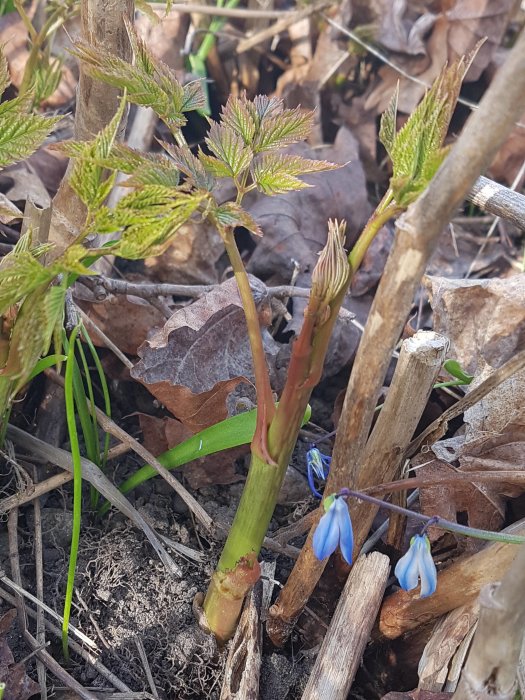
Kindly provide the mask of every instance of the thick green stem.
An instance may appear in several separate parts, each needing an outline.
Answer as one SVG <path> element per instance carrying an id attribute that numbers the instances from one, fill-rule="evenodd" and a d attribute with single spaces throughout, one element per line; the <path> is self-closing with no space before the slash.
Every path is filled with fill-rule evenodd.
<path id="1" fill-rule="evenodd" d="M 390 200 L 382 204 L 370 219 L 356 245 L 358 252 L 354 255 L 355 247 L 347 261 L 342 250 L 340 258 L 327 256 L 323 270 L 317 276 L 317 285 L 313 286 L 300 334 L 294 344 L 286 385 L 274 416 L 264 434 L 268 457 L 253 449 L 249 473 L 242 496 L 219 562 L 204 600 L 204 611 L 211 630 L 220 640 L 225 641 L 234 633 L 244 598 L 258 576 L 257 558 L 274 511 L 278 495 L 312 391 L 320 379 L 330 337 L 353 274 L 362 260 L 365 251 L 379 229 L 395 212 Z M 234 242 L 225 243 L 236 274 L 243 301 L 249 290 L 249 283 Z M 247 319 L 255 334 L 256 310 L 250 293 L 252 307 L 245 307 Z M 254 365 L 263 364 L 254 353 Z M 260 339 L 258 322 L 257 334 Z"/>

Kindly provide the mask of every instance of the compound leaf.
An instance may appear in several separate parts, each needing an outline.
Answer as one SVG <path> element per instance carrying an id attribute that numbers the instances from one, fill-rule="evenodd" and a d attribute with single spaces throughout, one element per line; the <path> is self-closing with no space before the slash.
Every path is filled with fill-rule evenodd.
<path id="1" fill-rule="evenodd" d="M 248 168 L 253 157 L 252 150 L 246 146 L 242 136 L 229 127 L 213 122 L 205 140 L 207 145 L 214 155 L 225 165 L 228 176 L 235 178 L 242 172 Z"/>

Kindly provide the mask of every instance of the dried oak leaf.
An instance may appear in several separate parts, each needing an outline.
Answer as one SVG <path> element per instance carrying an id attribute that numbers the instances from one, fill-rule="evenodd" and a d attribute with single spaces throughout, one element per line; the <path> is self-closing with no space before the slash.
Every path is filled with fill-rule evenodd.
<path id="1" fill-rule="evenodd" d="M 39 684 L 35 682 L 26 674 L 24 665 L 20 663 L 15 664 L 13 655 L 5 638 L 9 631 L 16 617 L 17 613 L 16 609 L 10 609 L 0 619 L 0 682 L 5 684 L 4 694 L 3 696 L 5 700 L 26 700 L 40 692 Z"/>
<path id="2" fill-rule="evenodd" d="M 172 412 L 186 427 L 195 432 L 226 418 L 229 412 L 228 398 L 241 382 L 250 385 L 248 389 L 253 396 L 253 374 L 252 359 L 244 314 L 235 279 L 229 279 L 191 305 L 176 311 L 161 329 L 142 344 L 137 353 L 141 359 L 131 371 L 132 376 L 147 386 L 148 390 Z M 265 329 L 271 321 L 271 312 L 265 286 L 251 275 L 250 280 L 255 298 L 261 324 L 266 355 L 273 387 L 278 390 L 283 382 L 276 363 L 280 347 Z M 230 413 L 236 410 L 233 404 Z"/>
<path id="3" fill-rule="evenodd" d="M 229 449 L 216 454 L 193 460 L 183 467 L 183 474 L 193 489 L 198 489 L 206 485 L 219 484 L 230 484 L 241 480 L 242 476 L 235 472 L 235 460 L 249 452 L 248 445 Z M 157 456 L 177 445 L 192 435 L 194 433 L 179 421 L 168 417 L 160 418 L 141 413 L 139 419 L 143 434 L 144 445 L 153 455 Z"/>

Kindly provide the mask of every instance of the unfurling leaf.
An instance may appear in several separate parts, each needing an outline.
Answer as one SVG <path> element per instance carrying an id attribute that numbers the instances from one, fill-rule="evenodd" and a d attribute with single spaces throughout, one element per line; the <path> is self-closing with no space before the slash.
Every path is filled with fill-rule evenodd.
<path id="1" fill-rule="evenodd" d="M 274 150 L 279 149 L 305 139 L 311 132 L 313 120 L 313 112 L 305 112 L 299 108 L 293 110 L 287 109 L 282 110 L 277 116 L 269 117 L 265 115 L 269 112 L 264 113 L 261 119 L 258 133 L 253 143 L 254 152 L 258 153 L 269 150 Z M 272 107 L 271 112 L 275 111 L 276 107 Z"/>
<path id="2" fill-rule="evenodd" d="M 230 128 L 242 137 L 246 145 L 251 144 L 256 133 L 259 122 L 255 108 L 254 103 L 248 101 L 244 93 L 241 97 L 234 96 L 230 96 L 227 101 L 226 105 L 222 108 L 221 119 L 221 123 L 225 126 Z"/>
<path id="3" fill-rule="evenodd" d="M 200 190 L 211 191 L 214 185 L 214 179 L 211 175 L 207 173 L 202 163 L 196 158 L 188 147 L 184 147 L 173 146 L 165 142 L 160 142 L 163 147 L 172 158 L 175 165 L 181 172 L 185 174 L 191 184 Z"/>
<path id="4" fill-rule="evenodd" d="M 227 202 L 215 208 L 211 208 L 208 215 L 219 231 L 227 229 L 233 229 L 237 227 L 243 227 L 255 235 L 262 236 L 262 232 L 259 226 L 252 216 L 239 205 L 233 202 Z"/>
<path id="5" fill-rule="evenodd" d="M 268 195 L 282 194 L 289 191 L 303 189 L 310 186 L 296 177 L 308 173 L 327 171 L 340 168 L 340 165 L 318 160 L 312 160 L 292 155 L 271 153 L 266 155 L 260 156 L 252 163 L 251 172 L 253 179 L 258 189 Z"/>
<path id="6" fill-rule="evenodd" d="M 30 104 L 30 99 L 24 98 L 17 98 L 3 102 L 0 106 L 0 168 L 24 159 L 33 153 L 41 144 L 61 117 L 45 117 L 44 116 L 26 113 Z M 0 88 L 5 82 L 0 72 Z"/>
<path id="7" fill-rule="evenodd" d="M 393 166 L 393 172 L 390 184 L 396 203 L 406 208 L 427 186 L 439 167 L 447 152 L 443 145 L 457 100 L 463 79 L 477 50 L 473 53 L 456 61 L 451 67 L 445 67 L 416 109 L 399 132 L 395 133 L 397 102 L 397 90 L 381 120 L 380 138 L 390 156 Z"/>
<path id="8" fill-rule="evenodd" d="M 205 193 L 185 193 L 172 188 L 155 185 L 146 185 L 121 199 L 115 209 L 102 208 L 96 215 L 94 221 L 94 229 L 101 234 L 120 233 L 120 239 L 110 246 L 102 249 L 128 259 L 139 259 L 145 257 L 158 255 L 164 251 L 177 231 L 209 196 Z"/>
<path id="9" fill-rule="evenodd" d="M 24 250 L 16 255 L 12 254 L 4 258 L 0 270 L 0 315 L 6 312 L 8 308 L 17 303 L 37 288 L 51 281 L 56 275 L 56 270 L 44 267 L 35 257 L 31 251 Z"/>
<path id="10" fill-rule="evenodd" d="M 25 300 L 19 310 L 10 340 L 9 353 L 6 364 L 0 371 L 0 375 L 18 381 L 14 393 L 24 384 L 41 355 L 45 354 L 49 349 L 53 332 L 57 324 L 62 322 L 63 308 L 66 290 L 64 286 L 54 286 L 46 288 L 42 286 L 33 291 Z"/>
<path id="11" fill-rule="evenodd" d="M 177 130 L 186 123 L 184 112 L 200 108 L 204 103 L 204 96 L 200 82 L 193 82 L 183 87 L 169 67 L 150 53 L 131 25 L 127 23 L 128 33 L 135 57 L 135 66 L 98 47 L 95 48 L 82 41 L 77 42 L 72 53 L 83 61 L 92 75 L 102 81 L 114 86 L 127 90 L 127 99 L 136 104 L 151 107 L 171 130 Z"/>
<path id="12" fill-rule="evenodd" d="M 69 181 L 71 186 L 86 206 L 89 212 L 94 212 L 101 206 L 109 194 L 117 177 L 115 172 L 106 177 L 103 163 L 108 159 L 113 149 L 126 103 L 122 100 L 119 108 L 110 122 L 92 141 L 84 142 L 70 142 L 61 146 L 63 150 L 76 159 L 74 167 Z"/>
<path id="13" fill-rule="evenodd" d="M 206 144 L 219 161 L 219 165 L 211 157 L 201 154 L 201 159 L 207 169 L 217 168 L 220 173 L 220 165 L 225 166 L 224 171 L 224 176 L 235 177 L 248 168 L 253 157 L 252 150 L 246 146 L 242 137 L 232 129 L 228 127 L 220 125 L 214 122 L 211 126 L 206 139 Z"/>

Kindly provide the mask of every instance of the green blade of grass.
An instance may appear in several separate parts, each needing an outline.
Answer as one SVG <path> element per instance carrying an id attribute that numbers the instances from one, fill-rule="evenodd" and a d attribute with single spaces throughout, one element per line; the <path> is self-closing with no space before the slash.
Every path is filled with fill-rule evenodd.
<path id="1" fill-rule="evenodd" d="M 254 435 L 256 423 L 256 409 L 226 419 L 202 431 L 157 457 L 158 461 L 167 469 L 171 470 L 180 467 L 197 458 L 207 456 L 234 447 L 250 443 Z M 150 465 L 144 465 L 123 483 L 119 488 L 122 493 L 127 493 L 159 473 Z M 311 418 L 311 409 L 309 405 L 303 419 L 303 425 Z M 110 505 L 107 501 L 98 512 L 102 515 L 109 510 Z"/>
<path id="2" fill-rule="evenodd" d="M 81 501 L 82 491 L 82 471 L 80 449 L 76 421 L 74 390 L 74 379 L 76 363 L 74 353 L 76 340 L 81 326 L 77 326 L 73 331 L 68 344 L 65 377 L 65 399 L 66 415 L 73 465 L 73 517 L 72 532 L 64 608 L 62 628 L 62 639 L 63 651 L 65 658 L 69 658 L 68 641 L 68 628 L 70 616 L 79 543 L 82 505 Z"/>

